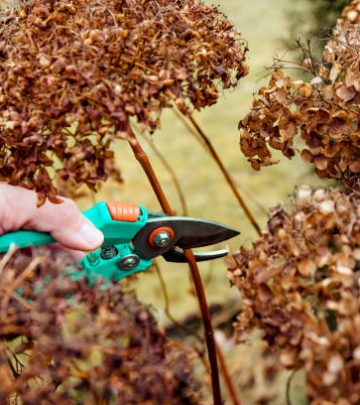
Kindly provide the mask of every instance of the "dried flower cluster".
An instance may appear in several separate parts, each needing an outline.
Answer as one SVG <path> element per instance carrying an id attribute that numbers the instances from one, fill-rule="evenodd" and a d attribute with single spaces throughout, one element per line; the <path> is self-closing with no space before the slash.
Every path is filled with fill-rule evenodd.
<path id="1" fill-rule="evenodd" d="M 280 207 L 274 210 L 262 237 L 255 243 L 252 250 L 242 249 L 229 260 L 230 281 L 239 288 L 243 299 L 243 308 L 236 325 L 237 337 L 245 341 L 250 330 L 260 327 L 270 347 L 281 351 L 281 361 L 284 366 L 293 369 L 305 368 L 307 372 L 309 398 L 315 403 L 326 401 L 356 404 L 360 402 L 360 197 L 333 190 L 328 191 L 320 189 L 314 192 L 305 186 L 300 188 L 290 213 Z"/>
<path id="2" fill-rule="evenodd" d="M 149 310 L 138 302 L 131 293 L 124 294 L 118 284 L 109 286 L 105 290 L 100 287 L 89 288 L 86 281 L 73 282 L 69 277 L 60 276 L 64 268 L 64 259 L 57 255 L 53 257 L 46 252 L 46 258 L 41 258 L 38 253 L 37 258 L 15 257 L 10 263 L 0 262 L 0 403 L 25 404 L 72 404 L 76 403 L 93 404 L 200 404 L 197 394 L 200 386 L 191 378 L 191 363 L 192 355 L 178 344 L 169 342 L 158 328 Z"/>
<path id="3" fill-rule="evenodd" d="M 338 22 L 332 37 L 325 47 L 322 62 L 317 62 L 313 57 L 310 50 L 303 50 L 305 57 L 301 66 L 297 67 L 311 74 L 314 78 L 309 82 L 294 79 L 280 70 L 275 70 L 268 86 L 260 89 L 258 98 L 254 101 L 251 112 L 240 122 L 241 142 L 241 149 L 256 170 L 273 163 L 270 147 L 281 151 L 286 157 L 290 158 L 303 147 L 295 144 L 295 138 L 300 134 L 306 145 L 301 151 L 302 158 L 307 162 L 313 163 L 319 176 L 340 180 L 354 190 L 360 190 L 360 61 L 360 1 L 356 0 L 344 9 L 342 17 Z"/>
<path id="4" fill-rule="evenodd" d="M 55 196 L 53 181 L 55 175 L 75 185 L 86 184 L 92 189 L 107 176 L 107 165 L 114 155 L 108 148 L 115 139 L 126 137 L 130 118 L 135 117 L 143 130 L 155 130 L 159 125 L 162 108 L 176 106 L 185 114 L 215 103 L 218 99 L 220 88 L 229 88 L 236 85 L 239 79 L 248 72 L 244 63 L 246 48 L 240 41 L 240 35 L 225 16 L 218 9 L 205 5 L 201 0 L 117 1 L 79 0 L 70 2 L 65 0 L 31 0 L 21 2 L 21 9 L 0 13 L 0 180 L 35 189 L 43 195 Z"/>

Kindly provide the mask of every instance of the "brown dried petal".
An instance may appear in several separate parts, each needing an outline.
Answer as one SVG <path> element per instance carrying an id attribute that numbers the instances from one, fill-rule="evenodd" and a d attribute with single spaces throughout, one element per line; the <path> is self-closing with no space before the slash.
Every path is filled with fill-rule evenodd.
<path id="1" fill-rule="evenodd" d="M 360 286 L 359 282 L 360 204 L 359 194 L 354 193 L 320 189 L 313 192 L 306 186 L 302 186 L 293 200 L 294 204 L 286 204 L 287 208 L 277 207 L 273 210 L 266 229 L 250 250 L 242 248 L 229 269 L 232 282 L 241 292 L 243 307 L 235 327 L 237 336 L 249 336 L 253 330 L 260 329 L 264 338 L 273 351 L 280 353 L 280 362 L 292 370 L 306 368 L 309 402 L 326 403 L 337 403 L 346 398 L 349 404 L 357 404 L 360 399 L 360 381 L 352 377 L 360 372 Z"/>
<path id="2" fill-rule="evenodd" d="M 270 148 L 281 150 L 284 156 L 291 159 L 298 150 L 292 146 L 296 144 L 296 137 L 300 135 L 307 145 L 300 152 L 304 160 L 315 165 L 316 173 L 321 177 L 327 177 L 342 181 L 348 187 L 355 190 L 360 190 L 360 181 L 358 168 L 360 136 L 359 118 L 360 114 L 360 63 L 357 56 L 360 52 L 360 16 L 358 0 L 354 0 L 344 11 L 343 18 L 339 19 L 332 35 L 325 47 L 323 55 L 326 64 L 319 63 L 308 57 L 303 62 L 301 68 L 310 69 L 315 76 L 309 83 L 289 77 L 276 64 L 268 86 L 261 88 L 257 99 L 254 100 L 251 111 L 239 124 L 241 140 L 246 135 L 247 139 L 251 139 L 243 153 L 247 156 L 256 170 L 268 165 L 267 155 L 263 152 L 265 147 L 270 157 Z M 262 143 L 261 154 L 255 146 L 256 142 Z"/>
<path id="3" fill-rule="evenodd" d="M 105 0 L 100 3 L 96 0 L 81 0 L 70 3 L 64 0 L 31 0 L 20 3 L 20 8 L 0 13 L 0 129 L 2 142 L 0 146 L 0 180 L 35 189 L 44 196 L 55 197 L 57 191 L 52 182 L 53 177 L 69 180 L 74 191 L 85 183 L 92 191 L 113 172 L 108 152 L 115 138 L 126 136 L 130 119 L 134 116 L 142 129 L 152 132 L 159 128 L 161 111 L 176 105 L 184 115 L 217 102 L 221 88 L 226 89 L 236 86 L 240 78 L 247 74 L 245 62 L 246 46 L 240 39 L 240 35 L 229 21 L 217 8 L 206 5 L 200 0 L 159 1 L 151 2 Z M 38 175 L 37 170 L 51 168 L 55 176 Z"/>

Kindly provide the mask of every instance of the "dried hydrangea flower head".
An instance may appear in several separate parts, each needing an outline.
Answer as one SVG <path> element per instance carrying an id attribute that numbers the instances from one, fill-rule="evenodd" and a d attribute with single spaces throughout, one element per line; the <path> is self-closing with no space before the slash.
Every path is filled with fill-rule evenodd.
<path id="1" fill-rule="evenodd" d="M 55 190 L 52 181 L 54 171 L 64 180 L 72 181 L 74 185 L 86 184 L 91 188 L 107 177 L 106 162 L 113 156 L 109 148 L 114 139 L 125 137 L 130 118 L 135 116 L 142 129 L 153 131 L 158 127 L 161 111 L 166 107 L 177 106 L 184 114 L 213 104 L 217 101 L 220 89 L 235 86 L 240 78 L 248 72 L 244 63 L 246 48 L 239 40 L 240 36 L 226 17 L 216 8 L 205 5 L 201 0 L 118 1 L 78 0 L 74 1 L 52 0 L 30 0 L 21 2 L 20 9 L 0 14 L 0 179 L 32 188 L 45 195 L 54 196 Z"/>
<path id="2" fill-rule="evenodd" d="M 97 404 L 101 403 L 134 404 L 184 404 L 193 405 L 201 403 L 198 394 L 200 386 L 192 377 L 192 353 L 177 343 L 169 341 L 158 327 L 148 308 L 138 302 L 132 294 L 123 292 L 119 285 L 113 284 L 105 288 L 89 288 L 86 280 L 75 282 L 62 275 L 66 264 L 59 254 L 51 255 L 45 250 L 37 253 L 37 258 L 31 259 L 19 255 L 6 265 L 2 261 L 0 272 L 0 363 L 0 403 L 29 404 L 52 403 L 68 405 L 76 403 Z"/>
<path id="3" fill-rule="evenodd" d="M 329 402 L 359 404 L 360 398 L 360 299 L 360 199 L 358 195 L 320 189 L 314 192 L 307 187 L 301 187 L 291 209 L 286 211 L 281 206 L 274 210 L 262 237 L 253 246 L 251 250 L 243 248 L 229 260 L 229 276 L 232 283 L 240 290 L 243 300 L 243 308 L 236 325 L 237 335 L 240 340 L 246 340 L 249 332 L 255 328 L 262 329 L 264 338 L 272 349 L 281 351 L 281 364 L 291 369 L 305 368 L 307 373 L 309 398 L 317 403 Z"/>
<path id="4" fill-rule="evenodd" d="M 314 76 L 310 82 L 294 79 L 278 69 L 273 73 L 269 85 L 260 89 L 258 98 L 254 101 L 251 112 L 240 122 L 241 140 L 242 151 L 249 159 L 254 169 L 259 170 L 261 166 L 266 166 L 274 163 L 270 147 L 281 151 L 286 157 L 291 158 L 298 150 L 294 140 L 299 133 L 307 146 L 300 153 L 305 162 L 313 163 L 319 176 L 340 180 L 353 190 L 360 190 L 360 67 L 360 1 L 356 0 L 349 6 L 344 9 L 342 17 L 338 22 L 331 38 L 325 47 L 322 62 L 317 62 L 309 57 L 305 58 L 301 67 Z"/>

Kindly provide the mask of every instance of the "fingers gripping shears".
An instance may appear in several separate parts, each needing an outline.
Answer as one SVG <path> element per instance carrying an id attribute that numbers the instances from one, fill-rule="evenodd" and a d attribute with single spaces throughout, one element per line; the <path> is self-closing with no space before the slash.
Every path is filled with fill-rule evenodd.
<path id="1" fill-rule="evenodd" d="M 216 222 L 187 217 L 168 216 L 162 213 L 147 211 L 144 207 L 125 202 L 98 202 L 82 214 L 104 233 L 104 242 L 101 248 L 87 254 L 79 264 L 82 270 L 77 273 L 72 273 L 73 278 L 86 276 L 91 283 L 99 278 L 118 281 L 135 273 L 147 270 L 152 266 L 152 259 L 158 256 L 163 256 L 168 262 L 187 262 L 183 250 L 187 249 L 207 246 L 227 240 L 239 234 L 239 232 Z M 13 244 L 21 248 L 50 244 L 56 242 L 49 233 L 26 230 L 20 230 L 0 236 L 0 252 L 7 252 Z M 224 256 L 229 252 L 225 249 L 212 252 L 194 253 L 197 261 L 213 260 Z"/>

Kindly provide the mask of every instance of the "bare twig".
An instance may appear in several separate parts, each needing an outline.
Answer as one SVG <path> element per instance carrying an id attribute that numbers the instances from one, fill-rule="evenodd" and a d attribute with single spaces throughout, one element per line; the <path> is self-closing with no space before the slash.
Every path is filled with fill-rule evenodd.
<path id="1" fill-rule="evenodd" d="M 200 307 L 203 322 L 205 331 L 205 338 L 208 351 L 209 360 L 211 368 L 211 372 L 213 391 L 214 404 L 222 404 L 218 368 L 216 357 L 216 347 L 213 329 L 211 324 L 211 320 L 206 298 L 204 289 L 202 283 L 201 278 L 195 258 L 191 250 L 184 250 L 184 252 L 190 267 L 193 280 Z M 215 362 L 213 357 L 215 354 Z"/>
<path id="2" fill-rule="evenodd" d="M 17 250 L 18 249 L 15 244 L 12 244 L 7 252 L 2 258 L 0 262 L 0 275 L 5 268 L 8 263 L 14 254 Z"/>
<path id="3" fill-rule="evenodd" d="M 129 125 L 128 129 L 129 143 L 132 150 L 136 158 L 142 167 L 162 208 L 164 212 L 170 215 L 175 215 L 166 197 L 155 172 L 146 153 L 138 141 L 136 136 L 131 127 Z"/>
<path id="4" fill-rule="evenodd" d="M 213 399 L 215 405 L 222 405 L 222 401 L 220 384 L 214 335 L 211 323 L 210 314 L 208 308 L 204 290 L 196 261 L 191 251 L 187 250 L 185 253 L 188 262 L 195 286 L 203 320 L 205 332 L 205 338 L 208 351 L 209 363 L 210 361 Z M 164 212 L 169 215 L 173 215 L 173 211 L 169 203 L 151 164 L 149 159 L 142 147 L 138 141 L 136 136 L 131 127 L 129 125 L 128 129 L 129 143 L 137 160 L 138 160 L 147 176 L 151 185 Z"/>
<path id="5" fill-rule="evenodd" d="M 217 164 L 224 176 L 232 191 L 245 213 L 247 217 L 259 236 L 261 235 L 261 230 L 253 215 L 242 197 L 239 191 L 233 178 L 229 172 L 224 165 L 221 159 L 216 150 L 212 144 L 210 140 L 193 117 L 191 116 L 188 118 L 206 145 L 214 160 Z"/>
<path id="6" fill-rule="evenodd" d="M 241 405 L 241 401 L 237 398 L 237 394 L 231 377 L 229 372 L 228 371 L 225 359 L 221 350 L 220 346 L 216 343 L 217 354 L 225 383 L 228 389 L 229 394 L 231 398 L 233 405 Z"/>
<path id="7" fill-rule="evenodd" d="M 298 370 L 294 370 L 290 375 L 286 383 L 286 404 L 288 405 L 292 405 L 291 396 L 291 386 L 293 379 L 296 374 Z"/>
<path id="8" fill-rule="evenodd" d="M 157 275 L 159 279 L 164 298 L 164 305 L 165 303 L 164 311 L 167 317 L 178 327 L 182 329 L 187 333 L 195 338 L 199 343 L 204 344 L 204 341 L 202 337 L 195 331 L 191 329 L 177 320 L 171 313 L 170 310 L 170 301 L 169 297 L 164 278 L 163 277 L 159 264 L 155 261 L 154 260 L 154 265 Z"/>
<path id="9" fill-rule="evenodd" d="M 12 292 L 16 290 L 19 286 L 30 274 L 34 272 L 34 271 L 41 262 L 43 259 L 40 257 L 36 257 L 26 268 L 22 273 L 13 280 L 12 285 L 11 283 L 6 291 L 5 290 L 4 296 L 2 300 L 2 305 L 7 306 L 12 293 Z"/>
<path id="10" fill-rule="evenodd" d="M 203 364 L 205 369 L 210 376 L 210 372 L 211 373 L 208 361 L 206 359 L 204 356 L 205 351 L 203 350 L 204 346 L 204 340 L 198 333 L 177 320 L 170 312 L 170 301 L 168 293 L 164 279 L 159 264 L 154 260 L 154 265 L 157 275 L 159 279 L 164 298 L 164 305 L 165 303 L 164 311 L 167 317 L 179 328 L 185 331 L 188 335 L 192 336 L 201 344 L 201 348 L 193 347 L 194 351 L 197 353 Z"/>
<path id="11" fill-rule="evenodd" d="M 185 197 L 176 173 L 169 162 L 153 142 L 152 142 L 145 136 L 141 134 L 143 138 L 153 151 L 154 153 L 164 166 L 168 172 L 172 180 L 174 186 L 178 194 L 182 210 L 182 215 L 188 215 L 188 209 Z"/>
<path id="12" fill-rule="evenodd" d="M 7 347 L 6 349 L 10 354 L 14 362 L 15 363 L 17 376 L 19 376 L 24 368 L 25 368 L 25 365 L 20 361 L 18 357 L 15 353 L 11 348 Z M 9 361 L 12 363 L 10 358 L 8 356 Z"/>
<path id="13" fill-rule="evenodd" d="M 159 265 L 155 260 L 154 266 L 160 282 L 161 288 L 163 292 L 165 306 L 164 311 L 168 318 L 177 326 L 182 329 L 187 333 L 192 336 L 197 340 L 203 345 L 205 343 L 201 337 L 197 332 L 192 330 L 174 318 L 170 311 L 170 302 L 164 279 L 162 275 L 161 270 Z M 233 405 L 240 405 L 240 403 L 236 396 L 236 392 L 223 355 L 221 349 L 215 341 L 219 363 L 224 379 L 225 383 L 227 387 L 233 403 Z M 195 349 L 199 356 L 203 362 L 205 369 L 210 372 L 209 366 L 203 356 L 203 353 Z"/>
<path id="14" fill-rule="evenodd" d="M 197 131 L 179 111 L 175 109 L 173 109 L 173 111 L 176 116 L 183 124 L 193 136 L 196 138 L 211 156 L 211 151 L 209 150 L 207 145 L 204 140 L 199 134 Z M 237 188 L 241 190 L 242 193 L 246 194 L 249 199 L 255 204 L 256 204 L 261 211 L 267 215 L 268 214 L 268 210 L 247 190 L 242 187 L 233 179 L 235 183 Z"/>

